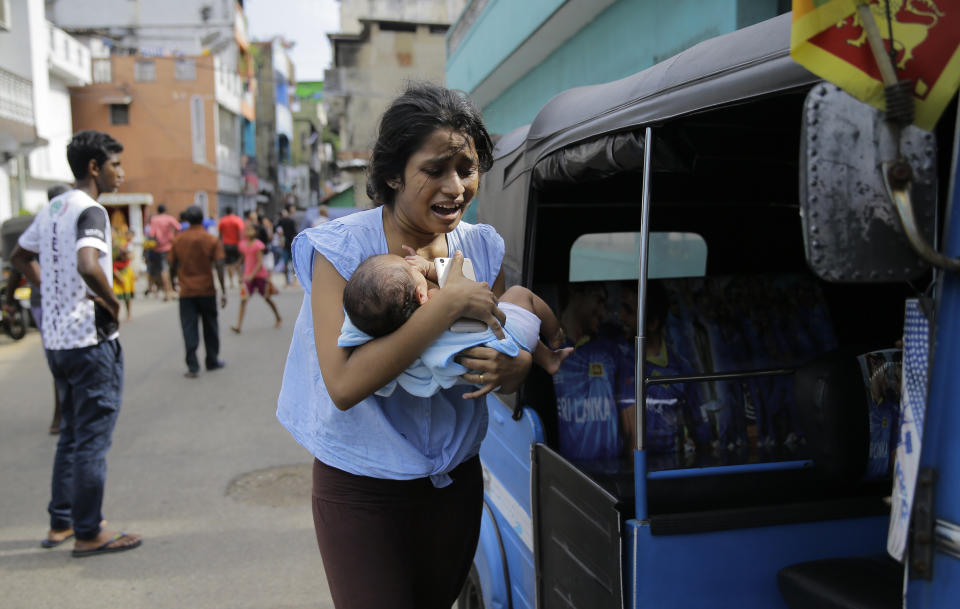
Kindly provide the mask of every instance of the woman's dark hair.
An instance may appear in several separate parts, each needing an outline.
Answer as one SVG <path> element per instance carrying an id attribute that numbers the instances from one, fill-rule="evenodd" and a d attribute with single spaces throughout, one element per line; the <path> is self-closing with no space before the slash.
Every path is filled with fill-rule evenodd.
<path id="1" fill-rule="evenodd" d="M 124 150 L 122 144 L 106 133 L 92 130 L 87 130 L 76 133 L 67 147 L 67 155 L 68 163 L 74 176 L 78 181 L 87 178 L 89 162 L 92 158 L 96 161 L 97 165 L 102 167 L 110 154 L 118 154 Z"/>
<path id="2" fill-rule="evenodd" d="M 404 92 L 391 103 L 381 119 L 368 170 L 367 194 L 377 205 L 390 204 L 394 201 L 396 191 L 388 185 L 388 181 L 398 180 L 402 189 L 405 169 L 409 159 L 423 144 L 431 133 L 441 128 L 448 128 L 468 136 L 472 139 L 478 155 L 478 168 L 481 173 L 488 171 L 493 164 L 493 145 L 482 120 L 481 113 L 464 93 L 427 82 L 414 82 L 408 84 Z"/>
<path id="3" fill-rule="evenodd" d="M 417 297 L 415 284 L 410 275 L 402 266 L 391 264 L 392 255 L 378 255 L 367 259 L 360 264 L 351 276 L 344 289 L 343 300 L 344 309 L 355 326 L 372 337 L 376 338 L 391 333 L 403 325 L 420 305 Z"/>

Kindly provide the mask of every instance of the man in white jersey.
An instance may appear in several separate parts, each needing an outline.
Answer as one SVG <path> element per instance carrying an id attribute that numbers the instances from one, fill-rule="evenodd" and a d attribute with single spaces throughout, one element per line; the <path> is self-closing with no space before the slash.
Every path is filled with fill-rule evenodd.
<path id="1" fill-rule="evenodd" d="M 119 155 L 124 147 L 107 134 L 94 131 L 78 132 L 67 147 L 68 162 L 77 181 L 75 188 L 53 199 L 38 213 L 30 227 L 21 236 L 10 260 L 41 291 L 43 312 L 42 339 L 61 405 L 62 425 L 54 464 L 49 507 L 50 529 L 41 546 L 52 548 L 75 536 L 73 557 L 83 557 L 128 550 L 140 546 L 141 536 L 103 529 L 102 503 L 106 474 L 106 455 L 121 402 L 123 375 L 123 358 L 118 336 L 118 315 L 120 304 L 112 290 L 111 232 L 106 210 L 96 200 L 101 193 L 116 191 L 124 176 Z"/>

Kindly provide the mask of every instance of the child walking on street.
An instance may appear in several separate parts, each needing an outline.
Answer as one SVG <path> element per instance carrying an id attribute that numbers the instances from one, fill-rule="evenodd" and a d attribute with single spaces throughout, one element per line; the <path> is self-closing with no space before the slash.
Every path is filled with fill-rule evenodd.
<path id="1" fill-rule="evenodd" d="M 245 225 L 245 239 L 238 244 L 238 248 L 243 258 L 243 284 L 241 288 L 241 300 L 237 325 L 230 328 L 236 333 L 241 333 L 246 306 L 249 299 L 255 292 L 259 292 L 264 298 L 276 317 L 274 327 L 280 327 L 282 320 L 277 308 L 271 298 L 271 293 L 267 288 L 269 281 L 269 269 L 263 264 L 265 244 L 257 238 L 257 226 L 249 222 Z"/>
<path id="2" fill-rule="evenodd" d="M 114 293 L 118 300 L 124 303 L 127 321 L 131 320 L 131 307 L 135 292 L 135 275 L 126 249 L 120 249 L 113 263 L 113 272 L 114 278 L 113 287 Z"/>

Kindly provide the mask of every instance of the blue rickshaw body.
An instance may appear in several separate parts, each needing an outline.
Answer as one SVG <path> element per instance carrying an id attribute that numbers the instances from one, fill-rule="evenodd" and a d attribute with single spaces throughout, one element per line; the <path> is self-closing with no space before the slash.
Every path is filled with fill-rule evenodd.
<path id="1" fill-rule="evenodd" d="M 558 455 L 549 401 L 529 388 L 515 398 L 488 396 L 489 430 L 480 450 L 485 485 L 483 522 L 471 583 L 483 605 L 462 601 L 460 606 L 496 608 L 575 607 L 792 608 L 777 581 L 782 571 L 794 565 L 837 558 L 885 556 L 890 522 L 883 479 L 866 485 L 867 490 L 848 493 L 838 486 L 836 501 L 827 492 L 790 495 L 790 485 L 817 490 L 808 475 L 822 464 L 802 454 L 757 462 L 729 461 L 662 468 L 651 464 L 646 450 L 634 450 L 631 460 L 598 473 Z M 545 281 L 579 233 L 594 225 L 610 232 L 640 226 L 630 183 L 653 181 L 653 210 L 659 200 L 673 202 L 671 187 L 692 193 L 698 185 L 669 182 L 670 167 L 685 165 L 686 150 L 674 147 L 658 159 L 657 154 L 684 134 L 695 148 L 693 130 L 711 122 L 763 117 L 773 109 L 799 122 L 800 101 L 820 80 L 789 59 L 789 14 L 701 44 L 639 74 L 620 81 L 563 92 L 546 105 L 533 123 L 504 136 L 497 145 L 494 166 L 481 183 L 479 220 L 495 225 L 508 246 L 503 268 L 508 283 L 550 290 L 558 277 Z M 947 524 L 960 522 L 960 409 L 951 406 L 960 391 L 960 378 L 953 371 L 960 356 L 960 277 L 946 272 L 939 298 L 921 466 L 937 469 L 936 517 Z M 906 606 L 911 609 L 952 607 L 960 591 L 960 556 L 952 541 L 937 546 L 930 580 L 907 574 Z M 947 203 L 946 254 L 960 258 L 960 194 Z M 773 263 L 760 256 L 748 268 L 762 280 L 804 288 L 809 284 L 769 274 Z M 550 187 L 549 176 L 578 173 L 594 190 Z M 653 226 L 672 231 L 692 217 L 681 213 L 654 215 Z M 716 274 L 731 273 L 737 235 L 713 261 L 723 258 Z M 768 488 L 783 499 L 751 506 L 751 487 Z M 771 210 L 772 224 L 759 214 L 753 232 L 797 220 Z M 955 132 L 940 153 L 954 154 L 951 175 L 957 176 Z M 690 225 L 694 231 L 724 219 L 708 215 Z M 649 155 L 642 175 L 626 159 Z M 757 189 L 784 193 L 759 179 Z M 598 202 L 575 199 L 595 192 Z M 796 166 L 791 184 L 779 188 L 796 190 Z M 752 381 L 737 377 L 749 394 Z M 796 248 L 800 237 L 790 236 L 790 247 Z M 600 218 L 612 210 L 621 216 Z M 807 271 L 792 265 L 790 273 Z"/>

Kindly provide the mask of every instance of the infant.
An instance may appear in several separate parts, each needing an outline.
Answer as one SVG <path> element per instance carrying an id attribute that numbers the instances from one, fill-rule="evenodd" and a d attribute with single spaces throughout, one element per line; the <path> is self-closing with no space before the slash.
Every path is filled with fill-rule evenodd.
<path id="1" fill-rule="evenodd" d="M 512 286 L 499 299 L 498 306 L 507 318 L 503 327 L 507 339 L 498 340 L 489 329 L 482 332 L 466 333 L 445 332 L 405 374 L 422 379 L 424 371 L 415 372 L 414 368 L 425 365 L 438 383 L 412 390 L 402 377 L 398 379 L 404 388 L 416 395 L 450 386 L 466 369 L 453 362 L 453 357 L 462 350 L 479 345 L 489 346 L 514 357 L 520 348 L 532 353 L 534 363 L 553 375 L 573 348 L 559 348 L 565 340 L 559 321 L 548 305 L 531 291 L 520 286 Z M 338 345 L 354 346 L 365 341 L 353 329 L 360 330 L 369 339 L 386 335 L 396 330 L 440 288 L 431 288 L 427 280 L 436 281 L 436 272 L 432 263 L 414 254 L 405 258 L 390 254 L 372 256 L 359 265 L 345 287 L 343 301 L 347 316 Z M 550 348 L 540 340 L 540 335 L 547 337 Z M 437 375 L 453 380 L 436 379 Z"/>

